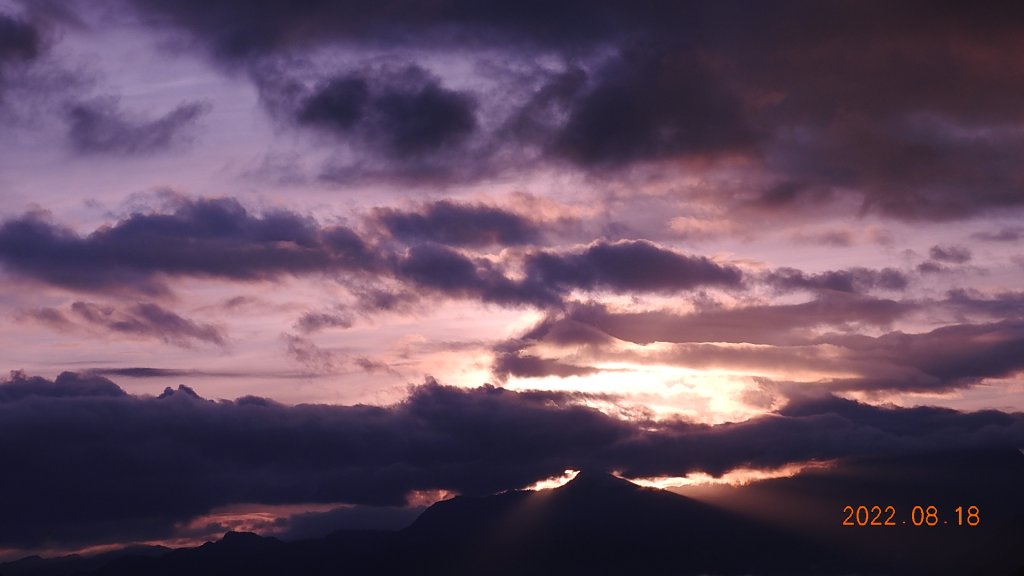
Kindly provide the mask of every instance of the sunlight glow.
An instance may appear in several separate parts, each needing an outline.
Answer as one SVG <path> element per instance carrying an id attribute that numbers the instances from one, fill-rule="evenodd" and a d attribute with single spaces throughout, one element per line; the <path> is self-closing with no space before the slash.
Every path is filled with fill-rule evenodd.
<path id="1" fill-rule="evenodd" d="M 411 492 L 406 495 L 406 505 L 413 507 L 424 507 L 429 506 L 437 502 L 453 498 L 459 495 L 457 492 L 446 490 L 417 490 Z"/>
<path id="2" fill-rule="evenodd" d="M 744 393 L 757 388 L 759 384 L 749 375 L 719 370 L 702 370 L 660 365 L 645 365 L 623 362 L 604 362 L 597 365 L 601 372 L 579 376 L 562 377 L 554 376 L 524 379 L 512 378 L 505 386 L 515 390 L 537 390 L 586 394 L 591 396 L 582 398 L 581 403 L 618 417 L 659 420 L 680 417 L 698 422 L 713 424 L 743 420 L 769 412 L 771 407 L 754 406 L 743 401 Z"/>
<path id="3" fill-rule="evenodd" d="M 579 470 L 566 469 L 562 475 L 541 480 L 525 488 L 527 490 L 533 490 L 533 491 L 557 488 L 566 484 L 575 478 L 579 474 Z"/>
<path id="4" fill-rule="evenodd" d="M 827 468 L 832 466 L 832 462 L 812 462 L 793 464 L 773 469 L 760 469 L 740 468 L 732 470 L 718 477 L 702 472 L 692 473 L 682 477 L 658 477 L 634 478 L 629 480 L 639 485 L 662 489 L 669 489 L 696 486 L 722 485 L 743 486 L 751 483 L 770 479 L 792 477 L 806 470 Z"/>

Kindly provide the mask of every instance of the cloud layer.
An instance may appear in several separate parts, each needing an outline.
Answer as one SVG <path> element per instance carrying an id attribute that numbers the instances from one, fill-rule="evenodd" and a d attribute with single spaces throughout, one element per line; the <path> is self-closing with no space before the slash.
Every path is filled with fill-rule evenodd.
<path id="1" fill-rule="evenodd" d="M 216 61 L 240 68 L 334 46 L 379 47 L 382 37 L 402 48 L 406 64 L 382 74 L 370 59 L 341 74 L 323 70 L 291 115 L 296 124 L 319 127 L 373 147 L 392 160 L 452 147 L 476 132 L 504 152 L 451 160 L 485 164 L 458 173 L 484 174 L 524 162 L 519 147 L 539 146 L 547 156 L 600 172 L 653 161 L 745 158 L 762 184 L 749 199 L 761 209 L 798 208 L 848 197 L 866 210 L 904 219 L 955 219 L 1001 208 L 1021 207 L 1021 173 L 1012 160 L 1021 150 L 1019 102 L 1024 86 L 1012 72 L 1023 53 L 1016 32 L 1022 13 L 944 3 L 923 14 L 916 2 L 868 3 L 845 1 L 813 6 L 794 0 L 757 8 L 734 2 L 659 2 L 642 6 L 612 0 L 596 6 L 561 0 L 540 6 L 501 1 L 482 6 L 460 0 L 432 3 L 429 7 L 310 2 L 299 5 L 272 0 L 255 14 L 245 2 L 198 3 L 125 0 L 146 16 L 193 39 Z M 529 78 L 480 61 L 512 101 L 499 116 L 482 123 L 474 104 L 485 91 L 448 89 L 427 70 L 432 54 L 488 52 L 512 61 L 554 57 L 562 63 L 557 69 L 535 70 Z M 524 82 L 533 88 L 512 97 Z M 483 124 L 504 127 L 491 134 Z"/>
<path id="2" fill-rule="evenodd" d="M 424 214 L 378 209 L 373 219 L 395 237 L 413 243 L 406 248 L 379 245 L 350 228 L 338 225 L 324 226 L 309 217 L 283 210 L 254 215 L 235 199 L 176 199 L 170 209 L 135 213 L 84 236 L 49 220 L 45 213 L 30 213 L 0 223 L 0 262 L 17 275 L 80 292 L 123 291 L 154 296 L 170 293 L 166 278 L 193 277 L 243 282 L 274 280 L 289 276 L 363 276 L 397 280 L 423 292 L 508 305 L 556 306 L 569 290 L 670 293 L 706 286 L 740 287 L 743 274 L 734 266 L 719 264 L 705 257 L 688 255 L 641 240 L 603 242 L 561 252 L 535 249 L 518 260 L 497 261 L 441 244 L 479 246 L 495 243 L 519 243 L 535 237 L 537 225 L 522 216 L 487 206 L 440 202 L 427 207 Z M 515 267 L 525 270 L 525 278 L 515 278 Z"/>
<path id="3" fill-rule="evenodd" d="M 4 492 L 20 495 L 9 502 L 0 525 L 0 543 L 32 547 L 54 541 L 96 543 L 124 537 L 155 538 L 170 535 L 175 524 L 229 503 L 345 503 L 384 505 L 401 504 L 412 490 L 446 489 L 466 493 L 487 493 L 522 486 L 571 468 L 617 469 L 630 476 L 680 475 L 699 470 L 719 474 L 736 467 L 774 467 L 813 459 L 824 460 L 867 454 L 903 454 L 998 445 L 1014 446 L 1024 442 L 1024 415 L 989 411 L 966 413 L 934 408 L 881 408 L 829 396 L 795 401 L 777 413 L 740 423 L 709 426 L 673 420 L 659 422 L 622 420 L 585 406 L 586 395 L 539 392 L 514 392 L 496 388 L 458 389 L 431 382 L 412 388 L 404 401 L 387 407 L 306 405 L 287 406 L 253 396 L 231 401 L 206 401 L 185 386 L 156 397 L 132 397 L 103 377 L 65 373 L 53 381 L 16 374 L 0 386 L 0 445 L 8 465 L 0 483 Z"/>

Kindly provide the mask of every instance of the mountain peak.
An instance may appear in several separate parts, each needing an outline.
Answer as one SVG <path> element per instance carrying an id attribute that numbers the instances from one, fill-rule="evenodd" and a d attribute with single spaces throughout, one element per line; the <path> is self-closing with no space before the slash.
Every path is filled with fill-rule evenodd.
<path id="1" fill-rule="evenodd" d="M 585 490 L 589 491 L 593 490 L 597 491 L 618 490 L 634 490 L 639 488 L 639 486 L 627 480 L 601 470 L 584 470 L 579 472 L 575 478 L 559 489 L 576 491 Z"/>

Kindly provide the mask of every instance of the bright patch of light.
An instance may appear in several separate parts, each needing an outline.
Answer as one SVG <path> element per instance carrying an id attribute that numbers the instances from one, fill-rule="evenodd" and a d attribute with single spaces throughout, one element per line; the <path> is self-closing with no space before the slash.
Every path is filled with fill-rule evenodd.
<path id="1" fill-rule="evenodd" d="M 600 372 L 578 376 L 511 379 L 506 386 L 514 390 L 534 390 L 583 393 L 596 396 L 605 395 L 615 398 L 582 398 L 581 403 L 613 415 L 640 414 L 655 420 L 680 417 L 690 420 L 711 424 L 744 420 L 768 412 L 768 408 L 749 405 L 742 400 L 743 393 L 757 385 L 748 375 L 716 370 L 699 370 L 663 365 L 643 365 L 621 362 L 606 362 L 596 365 Z"/>
<path id="2" fill-rule="evenodd" d="M 578 470 L 566 469 L 562 475 L 549 478 L 538 481 L 531 485 L 526 487 L 526 490 L 543 490 L 557 488 L 566 484 L 575 478 L 579 474 Z"/>
<path id="3" fill-rule="evenodd" d="M 436 490 L 417 490 L 410 492 L 406 495 L 406 505 L 413 507 L 426 507 L 440 501 L 450 499 L 458 495 L 457 492 L 440 489 Z"/>
<path id="4" fill-rule="evenodd" d="M 792 477 L 806 470 L 826 468 L 832 465 L 828 462 L 809 462 L 807 463 L 793 464 L 773 469 L 758 469 L 740 468 L 732 470 L 719 477 L 704 473 L 694 473 L 679 477 L 651 477 L 629 479 L 634 483 L 643 486 L 665 489 L 680 488 L 694 486 L 723 485 L 740 486 L 763 480 Z"/>

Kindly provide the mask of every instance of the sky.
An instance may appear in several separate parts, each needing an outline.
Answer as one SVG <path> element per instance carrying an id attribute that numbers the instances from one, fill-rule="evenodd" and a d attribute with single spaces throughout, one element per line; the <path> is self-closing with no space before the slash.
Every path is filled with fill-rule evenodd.
<path id="1" fill-rule="evenodd" d="M 1024 446 L 1024 108 L 1024 15 L 1021 6 L 943 2 L 685 2 L 448 0 L 427 3 L 341 0 L 0 0 L 0 370 L 10 374 L 0 382 L 0 494 L 10 495 L 0 525 L 0 557 L 147 542 L 191 542 L 238 526 L 287 535 L 346 522 L 401 522 L 437 498 L 525 487 L 571 470 L 595 467 L 638 479 L 763 475 L 857 456 L 895 455 L 945 447 Z"/>

